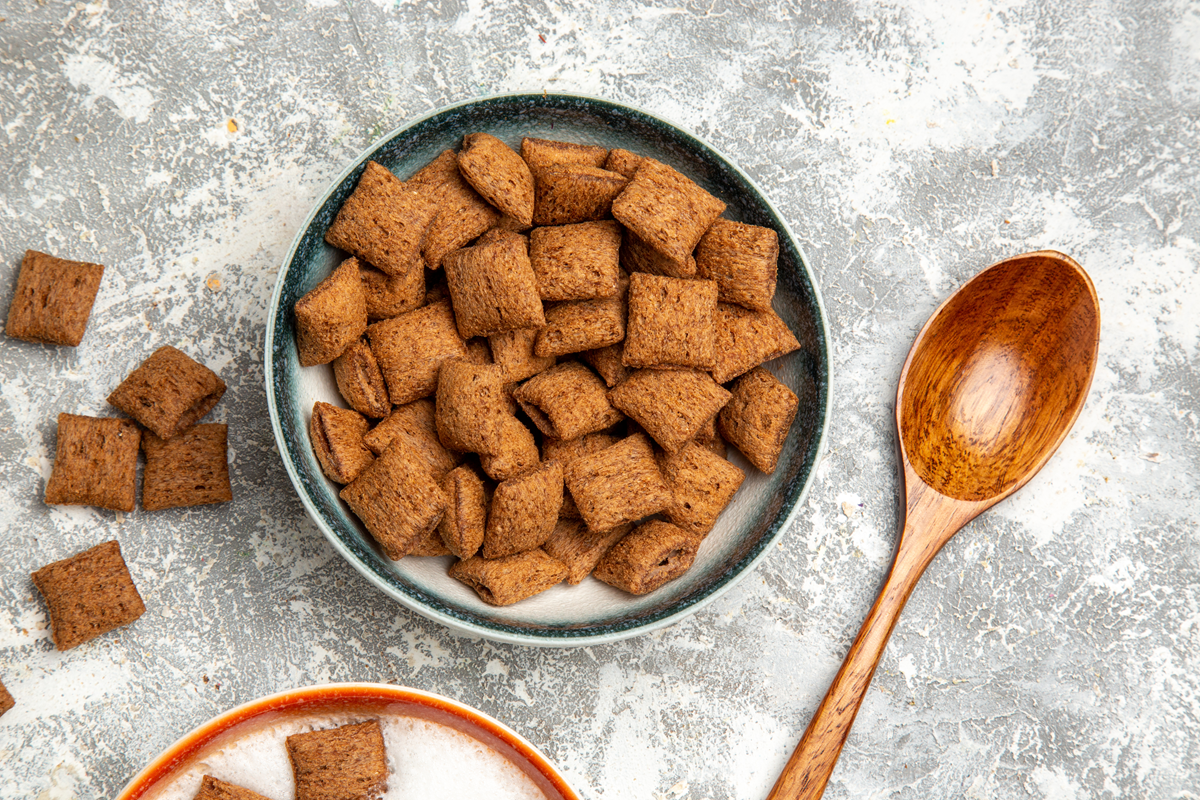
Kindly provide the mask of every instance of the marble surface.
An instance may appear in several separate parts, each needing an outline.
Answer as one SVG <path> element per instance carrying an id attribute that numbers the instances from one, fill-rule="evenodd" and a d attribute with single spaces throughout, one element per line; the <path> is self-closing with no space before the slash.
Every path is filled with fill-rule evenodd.
<path id="1" fill-rule="evenodd" d="M 86 338 L 73 350 L 0 339 L 0 676 L 18 702 L 0 721 L 0 796 L 50 800 L 111 797 L 151 757 L 192 726 L 234 705 L 285 687 L 332 681 L 391 681 L 450 695 L 503 719 L 545 751 L 585 798 L 763 798 L 823 694 L 887 570 L 897 522 L 892 396 L 911 338 L 941 300 L 985 265 L 1021 251 L 1055 247 L 1088 269 L 1103 303 L 1100 363 L 1084 413 L 1057 456 L 1024 490 L 966 528 L 934 562 L 897 628 L 826 794 L 828 798 L 1200 798 L 1200 424 L 1197 409 L 1200 332 L 1200 7 L 1193 1 L 683 3 L 533 2 L 514 9 L 478 1 L 139 3 L 0 0 L 0 282 L 6 307 L 26 247 L 108 266 Z M 616 644 L 573 650 L 535 650 L 457 636 L 398 607 L 342 562 L 302 511 L 274 450 L 261 378 L 266 307 L 281 260 L 312 202 L 362 149 L 399 124 L 447 103 L 498 92 L 545 90 L 591 94 L 646 108 L 699 134 L 747 170 L 791 223 L 815 269 L 831 319 L 835 402 L 828 447 L 812 491 L 777 549 L 735 590 L 679 625 Z M 58 411 L 105 415 L 105 396 L 134 364 L 163 343 L 184 348 L 218 371 L 230 386 L 214 417 L 229 424 L 234 502 L 218 507 L 130 514 L 43 505 Z M 35 568 L 115 536 L 149 608 L 137 623 L 64 654 L 52 648 L 44 605 L 28 577 Z"/>

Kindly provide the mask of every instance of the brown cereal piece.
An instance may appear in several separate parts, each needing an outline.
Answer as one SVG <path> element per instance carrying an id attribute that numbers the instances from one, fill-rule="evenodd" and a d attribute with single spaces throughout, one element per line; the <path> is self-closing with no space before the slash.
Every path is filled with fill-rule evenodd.
<path id="1" fill-rule="evenodd" d="M 437 435 L 434 402 L 424 397 L 412 403 L 394 408 L 391 414 L 363 436 L 363 442 L 376 455 L 381 455 L 395 438 L 400 438 L 425 463 L 432 476 L 439 480 L 459 463 L 460 456 L 444 447 Z"/>
<path id="2" fill-rule="evenodd" d="M 210 775 L 203 775 L 201 786 L 193 800 L 268 800 L 264 796 L 240 786 L 220 780 Z"/>
<path id="3" fill-rule="evenodd" d="M 342 725 L 336 728 L 294 734 L 286 737 L 286 747 L 294 776 L 295 800 L 375 800 L 386 791 L 389 772 L 386 748 L 379 720 L 371 720 L 363 723 Z"/>
<path id="4" fill-rule="evenodd" d="M 419 267 L 419 257 L 429 228 L 438 207 L 426 193 L 407 187 L 385 167 L 373 161 L 368 161 L 353 193 L 346 199 L 325 236 L 330 245 L 345 250 L 390 275 L 400 275 Z"/>
<path id="5" fill-rule="evenodd" d="M 484 602 L 496 606 L 506 606 L 535 595 L 560 583 L 567 577 L 567 566 L 537 548 L 496 559 L 486 559 L 478 555 L 458 562 L 450 568 L 449 575 L 474 589 Z"/>
<path id="6" fill-rule="evenodd" d="M 325 475 L 336 483 L 347 484 L 356 479 L 376 458 L 363 441 L 369 425 L 365 417 L 353 410 L 340 408 L 318 400 L 314 405 L 310 421 L 309 431 L 314 453 Z"/>
<path id="7" fill-rule="evenodd" d="M 674 497 L 664 512 L 670 522 L 695 534 L 704 535 L 711 530 L 721 512 L 725 509 L 744 480 L 745 472 L 698 443 L 690 442 L 676 453 L 659 459 L 661 471 Z"/>
<path id="8" fill-rule="evenodd" d="M 738 449 L 757 468 L 768 475 L 773 473 L 799 404 L 798 396 L 765 369 L 757 367 L 738 379 L 732 386 L 732 398 L 718 416 L 718 427 L 721 435 Z"/>
<path id="9" fill-rule="evenodd" d="M 718 384 L 706 373 L 696 370 L 672 369 L 637 370 L 621 384 L 608 392 L 612 404 L 642 426 L 664 450 L 673 454 L 697 434 L 701 427 L 729 401 L 731 394 Z"/>
<path id="10" fill-rule="evenodd" d="M 617 173 L 594 167 L 584 166 L 558 166 L 534 173 L 535 197 L 533 224 L 551 226 L 603 219 L 611 215 L 613 201 L 624 189 L 628 183 L 628 179 Z"/>
<path id="11" fill-rule="evenodd" d="M 9 309 L 5 331 L 8 336 L 32 342 L 71 346 L 77 346 L 82 340 L 105 268 L 98 264 L 70 261 L 32 250 L 25 250 L 17 280 L 16 291 Z"/>
<path id="12" fill-rule="evenodd" d="M 441 482 L 448 499 L 446 511 L 438 527 L 438 532 L 449 552 L 461 559 L 469 558 L 477 553 L 484 540 L 488 504 L 484 484 L 474 469 L 466 465 L 455 468 Z"/>
<path id="13" fill-rule="evenodd" d="M 150 512 L 169 508 L 230 502 L 232 497 L 227 458 L 227 425 L 214 423 L 198 425 L 186 432 L 166 441 L 150 433 L 144 434 L 141 445 L 145 455 L 142 490 L 142 507 Z"/>
<path id="14" fill-rule="evenodd" d="M 430 529 L 419 537 L 413 544 L 406 557 L 431 557 L 451 555 L 451 551 L 443 540 L 437 527 Z"/>
<path id="15" fill-rule="evenodd" d="M 620 274 L 619 259 L 621 233 L 618 224 L 610 220 L 534 228 L 530 235 L 529 258 L 536 277 L 539 294 L 543 301 L 579 300 L 618 295 Z"/>
<path id="16" fill-rule="evenodd" d="M 495 454 L 480 454 L 481 466 L 487 476 L 496 481 L 504 481 L 518 476 L 538 467 L 540 460 L 538 448 L 533 435 L 525 425 L 513 415 L 505 415 L 501 429 L 500 446 Z"/>
<path id="17" fill-rule="evenodd" d="M 642 272 L 680 278 L 692 278 L 696 276 L 697 268 L 694 256 L 690 252 L 682 262 L 677 263 L 657 251 L 630 231 L 626 229 L 620 253 L 620 262 L 629 273 Z"/>
<path id="18" fill-rule="evenodd" d="M 632 522 L 665 509 L 671 500 L 671 494 L 659 470 L 649 438 L 643 434 L 636 434 L 598 452 L 578 457 L 564 470 L 565 484 L 575 501 L 581 516 L 591 530 L 606 531 L 626 522 Z"/>
<path id="19" fill-rule="evenodd" d="M 5 686 L 1 680 L 0 683 L 0 718 L 9 710 L 15 706 L 15 700 Z"/>
<path id="20" fill-rule="evenodd" d="M 618 173 L 632 180 L 643 160 L 643 157 L 625 149 L 615 148 L 610 151 L 603 167 L 608 170 Z"/>
<path id="21" fill-rule="evenodd" d="M 566 582 L 571 585 L 577 585 L 590 574 L 603 555 L 618 541 L 631 531 L 632 525 L 628 524 L 620 525 L 609 531 L 590 531 L 583 522 L 572 519 L 560 519 L 550 537 L 543 546 L 543 550 L 566 565 L 568 570 Z"/>
<path id="22" fill-rule="evenodd" d="M 144 613 L 145 607 L 124 561 L 117 541 L 110 540 L 68 558 L 49 564 L 31 574 L 32 580 L 44 598 L 49 612 L 52 638 L 57 649 L 63 652 L 136 620 Z"/>
<path id="23" fill-rule="evenodd" d="M 115 418 L 96 418 L 63 413 L 58 415 L 56 451 L 53 468 L 45 489 L 44 503 L 55 505 L 90 505 L 117 511 L 132 511 L 135 504 L 137 455 L 141 433 L 132 421 Z"/>
<path id="24" fill-rule="evenodd" d="M 554 357 L 540 357 L 534 354 L 534 347 L 538 332 L 538 328 L 528 328 L 499 333 L 488 338 L 494 361 L 503 371 L 506 384 L 523 381 L 553 366 L 557 362 Z"/>
<path id="25" fill-rule="evenodd" d="M 450 301 L 442 300 L 396 317 L 371 324 L 367 330 L 367 336 L 383 375 L 391 402 L 396 405 L 403 405 L 433 394 L 437 387 L 438 370 L 444 360 L 465 356 L 467 352 L 464 340 L 458 333 Z"/>
<path id="26" fill-rule="evenodd" d="M 652 520 L 638 527 L 611 547 L 599 561 L 592 574 L 601 581 L 635 595 L 647 594 L 684 574 L 693 564 L 701 538 L 673 524 L 657 520 Z"/>
<path id="27" fill-rule="evenodd" d="M 733 304 L 719 303 L 716 316 L 716 364 L 711 370 L 712 377 L 719 383 L 724 384 L 765 362 L 799 349 L 799 343 L 787 325 L 772 311 L 755 311 Z"/>
<path id="28" fill-rule="evenodd" d="M 440 370 L 435 405 L 435 423 L 439 439 L 445 447 L 462 452 L 494 454 L 500 450 L 504 418 L 510 415 L 506 406 L 503 369 L 495 365 L 476 365 L 464 359 L 452 359 L 443 363 Z"/>
<path id="29" fill-rule="evenodd" d="M 618 437 L 599 432 L 586 434 L 578 438 L 565 441 L 545 436 L 542 446 L 542 458 L 544 462 L 557 461 L 563 464 L 564 469 L 574 460 L 580 456 L 597 452 L 618 442 Z M 559 513 L 560 518 L 579 519 L 579 512 L 569 491 L 564 491 L 563 505 Z"/>
<path id="30" fill-rule="evenodd" d="M 684 265 L 703 234 L 726 208 L 725 204 L 675 169 L 652 159 L 644 158 L 628 187 L 613 201 L 612 215 L 645 243 L 677 265 Z"/>
<path id="31" fill-rule="evenodd" d="M 776 287 L 779 246 L 777 232 L 770 228 L 746 224 L 718 218 L 700 240 L 695 255 L 698 277 L 715 280 L 718 287 L 720 300 L 760 311 L 770 311 Z"/>
<path id="32" fill-rule="evenodd" d="M 405 273 L 393 276 L 359 262 L 359 273 L 363 286 L 363 292 L 368 321 L 390 318 L 419 307 L 425 303 L 426 291 L 425 268 L 414 268 Z"/>
<path id="33" fill-rule="evenodd" d="M 505 331 L 541 326 L 545 322 L 541 300 L 538 294 L 536 277 L 531 266 L 524 236 L 506 235 L 484 244 L 455 251 L 444 258 L 443 262 L 459 331 L 462 337 L 487 336 Z"/>
<path id="34" fill-rule="evenodd" d="M 501 482 L 494 491 L 488 513 L 482 553 L 485 558 L 497 558 L 539 547 L 552 533 L 558 518 L 563 496 L 563 468 L 560 462 L 551 462 L 523 475 Z"/>
<path id="35" fill-rule="evenodd" d="M 346 260 L 328 276 L 295 303 L 296 339 L 300 365 L 305 367 L 329 363 L 361 337 L 368 324 L 368 316 L 365 285 L 362 280 L 358 260 L 351 258 Z"/>
<path id="36" fill-rule="evenodd" d="M 366 340 L 358 340 L 333 361 L 334 376 L 340 394 L 352 408 L 365 416 L 378 419 L 388 416 L 392 407 L 380 368 L 373 352 Z"/>
<path id="37" fill-rule="evenodd" d="M 171 346 L 163 346 L 157 350 L 123 380 L 107 398 L 107 402 L 162 438 L 166 439 L 187 430 L 212 409 L 224 394 L 227 386 L 217 375 L 185 354 Z"/>
<path id="38" fill-rule="evenodd" d="M 496 224 L 501 217 L 500 213 L 483 199 L 464 179 L 458 167 L 457 157 L 452 150 L 446 150 L 410 178 L 407 185 L 430 194 L 437 205 L 437 212 L 428 232 L 422 252 L 429 267 L 435 270 L 440 269 L 442 260 L 447 253 L 465 246 Z"/>
<path id="39" fill-rule="evenodd" d="M 560 439 L 572 439 L 610 427 L 621 420 L 622 416 L 608 400 L 604 383 L 583 363 L 571 361 L 560 364 L 528 380 L 514 392 L 514 396 L 526 413 L 545 435 Z"/>
<path id="40" fill-rule="evenodd" d="M 535 175 L 541 170 L 552 167 L 575 165 L 602 167 L 608 156 L 608 150 L 601 146 L 526 137 L 521 142 L 520 155 Z"/>
<path id="41" fill-rule="evenodd" d="M 430 473 L 424 460 L 401 439 L 395 439 L 385 452 L 359 474 L 357 478 L 343 489 L 339 495 L 362 521 L 389 559 L 400 560 L 431 529 L 436 528 L 445 510 L 447 499 L 445 493 Z"/>
<path id="42" fill-rule="evenodd" d="M 513 217 L 517 222 L 527 227 L 532 223 L 534 204 L 534 189 L 533 176 L 523 159 L 506 144 L 494 136 L 484 133 L 475 133 L 464 136 L 462 149 L 458 156 L 458 166 L 465 180 L 486 200 L 503 214 Z"/>
<path id="43" fill-rule="evenodd" d="M 623 342 L 580 353 L 580 357 L 594 369 L 602 378 L 610 389 L 630 375 L 630 370 L 623 364 L 623 356 L 624 344 Z"/>
<path id="44" fill-rule="evenodd" d="M 631 276 L 628 300 L 628 320 L 623 355 L 624 365 L 632 367 L 660 367 L 667 366 L 709 369 L 715 365 L 717 286 L 714 281 L 682 279 L 634 272 Z"/>
<path id="45" fill-rule="evenodd" d="M 546 324 L 538 332 L 534 346 L 535 355 L 550 357 L 583 352 L 617 344 L 626 338 L 626 311 L 624 298 L 618 297 L 559 303 L 548 309 L 545 314 Z"/>

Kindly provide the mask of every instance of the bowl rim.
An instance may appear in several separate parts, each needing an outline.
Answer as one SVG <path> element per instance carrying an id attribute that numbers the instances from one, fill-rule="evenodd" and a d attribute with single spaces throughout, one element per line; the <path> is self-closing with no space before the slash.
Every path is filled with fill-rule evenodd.
<path id="1" fill-rule="evenodd" d="M 345 694 L 347 700 L 381 700 L 422 705 L 450 714 L 499 739 L 523 757 L 567 800 L 580 800 L 578 795 L 551 760 L 539 749 L 514 729 L 481 710 L 462 702 L 437 693 L 412 687 L 369 682 L 347 682 L 317 684 L 281 690 L 240 704 L 204 721 L 181 735 L 127 782 L 118 795 L 118 800 L 138 800 L 160 780 L 168 776 L 184 756 L 205 746 L 234 726 L 263 715 L 307 702 L 318 702 L 326 695 L 337 693 Z M 144 786 L 142 792 L 132 796 L 132 791 L 153 775 L 155 781 Z"/>
<path id="2" fill-rule="evenodd" d="M 718 599 L 754 571 L 791 525 L 812 486 L 825 453 L 834 395 L 828 315 L 816 277 L 790 225 L 754 180 L 712 144 L 689 129 L 636 106 L 586 94 L 515 91 L 474 97 L 440 107 L 404 122 L 370 143 L 322 192 L 299 227 L 280 267 L 268 309 L 264 347 L 264 381 L 272 429 L 281 461 L 308 516 L 343 559 L 372 584 L 406 608 L 457 633 L 504 643 L 540 647 L 576 647 L 611 643 L 664 628 L 691 615 Z M 763 203 L 795 249 L 817 313 L 821 363 L 824 368 L 824 403 L 817 418 L 819 424 L 812 465 L 790 507 L 764 534 L 762 547 L 733 576 L 695 598 L 690 597 L 644 622 L 627 626 L 611 625 L 601 633 L 580 633 L 569 630 L 554 630 L 532 633 L 475 624 L 434 608 L 400 590 L 363 564 L 327 524 L 304 488 L 302 479 L 288 454 L 275 393 L 274 351 L 279 304 L 290 267 L 313 221 L 333 193 L 374 154 L 399 135 L 435 118 L 471 106 L 525 100 L 535 102 L 557 101 L 594 103 L 622 113 L 638 115 L 696 142 L 704 152 L 744 182 Z"/>

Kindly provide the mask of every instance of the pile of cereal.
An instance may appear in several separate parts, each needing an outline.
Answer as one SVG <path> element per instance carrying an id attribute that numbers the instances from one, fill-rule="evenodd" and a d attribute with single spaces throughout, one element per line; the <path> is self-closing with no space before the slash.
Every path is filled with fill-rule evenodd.
<path id="1" fill-rule="evenodd" d="M 799 348 L 796 338 L 773 310 L 779 244 L 775 230 L 724 219 L 725 204 L 671 166 L 626 151 L 525 137 L 519 153 L 489 134 L 465 136 L 460 153 L 447 150 L 405 181 L 370 161 L 325 237 L 350 256 L 294 306 L 300 365 L 332 364 L 338 388 L 349 409 L 318 401 L 311 415 L 310 434 L 319 464 L 389 559 L 452 554 L 451 574 L 493 605 L 511 604 L 564 581 L 575 585 L 589 575 L 635 595 L 651 592 L 689 569 L 699 546 L 746 476 L 724 456 L 729 442 L 759 471 L 773 473 L 799 399 L 761 364 Z"/>

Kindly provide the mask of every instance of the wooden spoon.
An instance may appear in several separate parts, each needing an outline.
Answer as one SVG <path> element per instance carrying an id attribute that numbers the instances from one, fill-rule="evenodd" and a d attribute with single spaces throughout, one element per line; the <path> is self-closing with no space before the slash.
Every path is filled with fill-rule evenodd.
<path id="1" fill-rule="evenodd" d="M 1048 460 L 1066 436 L 1080 412 L 1094 373 L 1099 339 L 1099 304 L 1092 281 L 1077 262 L 1056 251 L 1038 251 L 1007 259 L 985 269 L 942 304 L 919 333 L 903 367 L 897 392 L 896 417 L 906 503 L 905 520 L 890 573 L 835 679 L 770 794 L 768 800 L 815 799 L 821 797 L 902 608 L 929 563 L 952 536 L 977 515 L 1022 487 Z"/>

